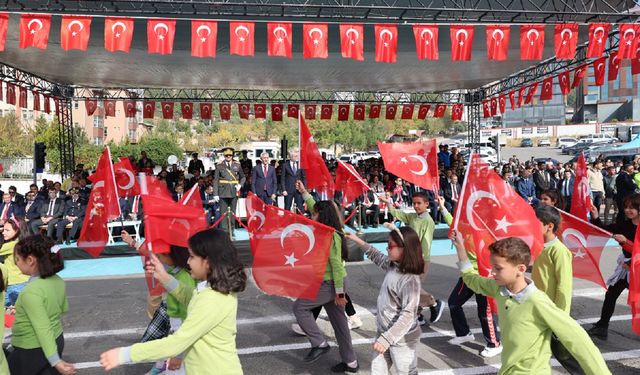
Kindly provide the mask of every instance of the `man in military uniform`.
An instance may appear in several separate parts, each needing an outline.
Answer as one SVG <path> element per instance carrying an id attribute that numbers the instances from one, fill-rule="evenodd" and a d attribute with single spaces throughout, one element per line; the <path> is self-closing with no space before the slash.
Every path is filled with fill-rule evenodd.
<path id="1" fill-rule="evenodd" d="M 236 211 L 237 196 L 240 189 L 245 182 L 245 176 L 240 163 L 233 161 L 234 148 L 226 147 L 222 149 L 224 157 L 223 161 L 216 165 L 213 187 L 214 200 L 220 201 L 220 214 L 227 214 L 229 207 L 233 215 Z M 223 220 L 222 228 L 233 233 L 233 217 Z"/>
<path id="2" fill-rule="evenodd" d="M 58 243 L 62 243 L 66 225 L 72 224 L 66 243 L 69 244 L 70 240 L 74 240 L 78 235 L 85 216 L 86 204 L 80 197 L 80 192 L 78 188 L 70 189 L 71 198 L 65 202 L 64 216 L 63 216 L 62 220 L 58 221 L 56 225 L 56 237 Z"/>

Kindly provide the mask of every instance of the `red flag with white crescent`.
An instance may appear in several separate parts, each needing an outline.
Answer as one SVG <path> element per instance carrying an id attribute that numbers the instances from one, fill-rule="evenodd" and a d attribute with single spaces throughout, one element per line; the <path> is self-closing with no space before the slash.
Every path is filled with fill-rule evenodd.
<path id="1" fill-rule="evenodd" d="M 193 117 L 193 103 L 191 102 L 182 102 L 181 105 L 182 118 L 188 120 L 192 119 Z"/>
<path id="2" fill-rule="evenodd" d="M 421 104 L 418 111 L 418 119 L 423 120 L 426 118 L 431 106 L 430 104 Z"/>
<path id="3" fill-rule="evenodd" d="M 364 104 L 357 104 L 355 105 L 354 106 L 353 119 L 358 121 L 362 121 L 365 119 L 365 115 L 366 107 Z"/>
<path id="4" fill-rule="evenodd" d="M 572 89 L 577 87 L 580 84 L 586 73 L 587 65 L 585 64 L 574 69 L 574 77 L 571 86 Z"/>
<path id="5" fill-rule="evenodd" d="M 314 104 L 306 104 L 305 107 L 305 119 L 310 120 L 315 120 L 316 118 L 316 105 Z"/>
<path id="6" fill-rule="evenodd" d="M 501 114 L 505 114 L 506 110 L 506 98 L 504 94 L 503 94 L 498 97 L 498 107 Z"/>
<path id="7" fill-rule="evenodd" d="M 136 177 L 136 175 L 130 160 L 126 157 L 121 157 L 118 162 L 113 165 L 117 190 L 117 195 L 120 197 L 126 197 L 138 195 L 140 194 L 140 187 Z"/>
<path id="8" fill-rule="evenodd" d="M 588 177 L 587 166 L 583 153 L 581 153 L 578 158 L 575 165 L 575 177 L 572 195 L 570 211 L 571 214 L 583 220 L 588 221 L 588 214 L 592 205 L 591 194 Z"/>
<path id="9" fill-rule="evenodd" d="M 6 36 L 8 28 L 9 18 L 9 14 L 7 13 L 0 13 L 0 51 L 4 51 L 5 49 Z"/>
<path id="10" fill-rule="evenodd" d="M 326 59 L 328 56 L 328 25 L 325 23 L 305 23 L 303 26 L 303 58 L 321 58 Z"/>
<path id="11" fill-rule="evenodd" d="M 451 114 L 451 120 L 454 121 L 461 121 L 462 119 L 464 105 L 461 103 L 457 103 L 459 104 L 454 104 L 452 105 Z"/>
<path id="12" fill-rule="evenodd" d="M 525 99 L 524 104 L 530 104 L 532 101 L 537 91 L 538 85 L 539 87 L 539 82 L 534 82 L 536 83 L 531 84 L 528 88 L 527 94 Z"/>
<path id="13" fill-rule="evenodd" d="M 515 91 L 513 90 L 508 93 L 508 95 L 509 99 L 511 108 L 511 110 L 514 110 L 516 108 Z"/>
<path id="14" fill-rule="evenodd" d="M 88 116 L 92 116 L 94 114 L 97 107 L 97 100 L 92 100 L 88 99 L 86 100 L 85 101 L 85 108 Z"/>
<path id="15" fill-rule="evenodd" d="M 104 39 L 104 46 L 107 51 L 112 52 L 118 51 L 129 52 L 134 30 L 134 22 L 133 18 L 116 18 L 108 17 L 105 18 Z"/>
<path id="16" fill-rule="evenodd" d="M 348 121 L 349 117 L 350 107 L 350 105 L 346 104 L 341 104 L 339 105 L 338 106 L 338 120 L 341 121 Z"/>
<path id="17" fill-rule="evenodd" d="M 254 104 L 254 116 L 257 120 L 259 118 L 266 119 L 266 104 Z"/>
<path id="18" fill-rule="evenodd" d="M 491 116 L 497 116 L 498 111 L 498 107 L 497 98 L 494 97 L 490 99 L 490 106 Z"/>
<path id="19" fill-rule="evenodd" d="M 230 120 L 231 114 L 231 104 L 227 103 L 220 103 L 219 106 L 219 110 L 220 118 L 225 121 L 226 121 Z"/>
<path id="20" fill-rule="evenodd" d="M 130 118 L 132 118 L 136 116 L 137 112 L 137 105 L 135 100 L 126 100 L 124 101 L 123 102 L 124 111 L 125 113 L 125 117 Z"/>
<path id="21" fill-rule="evenodd" d="M 542 60 L 544 49 L 544 24 L 529 24 L 529 25 L 520 25 L 520 52 L 521 60 Z"/>
<path id="22" fill-rule="evenodd" d="M 545 78 L 542 83 L 542 90 L 540 96 L 540 100 L 546 101 L 552 99 L 553 95 L 553 76 L 552 76 Z"/>
<path id="23" fill-rule="evenodd" d="M 487 99 L 482 101 L 483 117 L 484 118 L 488 118 L 492 116 L 491 112 L 491 108 L 490 99 Z"/>
<path id="24" fill-rule="evenodd" d="M 439 60 L 438 37 L 438 25 L 417 24 L 413 26 L 413 31 L 415 40 L 417 57 L 420 60 Z"/>
<path id="25" fill-rule="evenodd" d="M 297 118 L 299 114 L 299 105 L 297 104 L 288 104 L 287 107 L 287 117 L 292 118 Z"/>
<path id="26" fill-rule="evenodd" d="M 554 37 L 555 45 L 555 54 L 557 60 L 567 59 L 572 60 L 575 56 L 578 39 L 578 24 L 556 24 L 555 27 Z"/>
<path id="27" fill-rule="evenodd" d="M 336 184 L 335 182 L 336 189 L 343 192 L 343 201 L 344 205 L 347 205 L 354 201 L 357 197 L 365 193 L 370 190 L 367 181 L 363 179 L 355 169 L 353 165 L 345 163 L 339 160 L 336 172 Z"/>
<path id="28" fill-rule="evenodd" d="M 607 57 L 602 57 L 593 61 L 592 68 L 593 66 L 594 83 L 596 86 L 600 86 L 604 84 L 605 80 L 605 70 L 606 70 L 605 66 L 607 61 Z"/>
<path id="29" fill-rule="evenodd" d="M 447 107 L 447 105 L 445 104 L 436 104 L 433 117 L 437 118 L 441 118 L 444 117 Z"/>
<path id="30" fill-rule="evenodd" d="M 283 119 L 283 111 L 284 107 L 283 104 L 272 104 L 271 107 L 271 117 L 272 121 L 282 121 Z"/>
<path id="31" fill-rule="evenodd" d="M 589 39 L 586 56 L 588 58 L 598 58 L 603 55 L 611 24 L 605 23 L 589 23 Z"/>
<path id="32" fill-rule="evenodd" d="M 331 119 L 332 115 L 333 105 L 322 105 L 321 108 L 321 114 L 320 118 L 323 120 L 327 119 Z"/>
<path id="33" fill-rule="evenodd" d="M 620 59 L 617 52 L 614 51 L 609 54 L 608 81 L 615 81 L 618 77 L 618 75 L 620 67 Z"/>
<path id="34" fill-rule="evenodd" d="M 62 16 L 60 33 L 61 37 L 61 48 L 65 50 L 77 49 L 86 51 L 90 35 L 91 17 L 81 16 Z"/>
<path id="35" fill-rule="evenodd" d="M 397 55 L 397 41 L 398 37 L 397 26 L 392 24 L 376 24 L 374 27 L 376 37 L 375 56 L 375 62 L 395 63 Z"/>
<path id="36" fill-rule="evenodd" d="M 373 104 L 369 106 L 369 117 L 370 119 L 379 118 L 380 116 L 381 109 L 381 105 L 379 104 Z"/>
<path id="37" fill-rule="evenodd" d="M 174 102 L 161 102 L 162 109 L 163 119 L 173 119 L 174 106 Z"/>
<path id="38" fill-rule="evenodd" d="M 571 89 L 570 86 L 570 73 L 569 71 L 565 71 L 556 76 L 558 77 L 558 81 L 561 93 L 565 96 L 568 95 Z"/>
<path id="39" fill-rule="evenodd" d="M 19 47 L 24 48 L 33 47 L 46 50 L 48 42 L 51 23 L 51 15 L 45 14 L 22 14 L 20 20 L 20 36 Z"/>
<path id="40" fill-rule="evenodd" d="M 199 103 L 200 109 L 200 118 L 203 120 L 210 120 L 212 119 L 212 115 L 213 107 L 212 103 L 204 102 Z"/>
<path id="41" fill-rule="evenodd" d="M 405 104 L 402 106 L 401 119 L 406 120 L 410 120 L 413 118 L 414 108 L 414 104 Z"/>
<path id="42" fill-rule="evenodd" d="M 229 22 L 230 51 L 230 55 L 249 56 L 254 56 L 254 30 L 255 26 L 253 22 Z"/>
<path id="43" fill-rule="evenodd" d="M 450 27 L 451 51 L 451 57 L 452 61 L 469 61 L 471 60 L 474 32 L 474 27 L 471 25 L 460 25 L 452 24 Z"/>
<path id="44" fill-rule="evenodd" d="M 384 163 L 385 170 L 403 179 L 426 189 L 432 190 L 436 193 L 439 189 L 439 179 L 436 140 L 431 139 L 419 142 L 399 143 L 384 143 L 378 142 L 378 147 Z"/>
<path id="45" fill-rule="evenodd" d="M 28 100 L 27 99 L 27 89 L 24 87 L 20 86 L 19 89 L 19 106 L 26 109 Z"/>
<path id="46" fill-rule="evenodd" d="M 341 50 L 343 58 L 350 58 L 359 61 L 364 61 L 364 28 L 362 24 L 340 24 L 340 28 Z"/>
<path id="47" fill-rule="evenodd" d="M 486 34 L 487 54 L 489 60 L 503 61 L 507 59 L 510 36 L 510 25 L 488 25 L 486 28 Z"/>
<path id="48" fill-rule="evenodd" d="M 32 91 L 33 99 L 33 110 L 39 112 L 40 110 L 40 93 L 34 90 Z M 1 93 L 1 89 L 0 91 Z"/>
<path id="49" fill-rule="evenodd" d="M 250 108 L 250 104 L 246 103 L 240 103 L 238 104 L 237 104 L 239 116 L 242 119 L 247 119 L 249 118 Z"/>
<path id="50" fill-rule="evenodd" d="M 278 56 L 292 58 L 292 23 L 279 23 L 269 22 L 267 25 L 267 34 L 268 46 L 267 48 L 268 56 Z"/>
<path id="51" fill-rule="evenodd" d="M 148 119 L 153 119 L 155 115 L 155 101 L 144 101 L 143 104 L 143 118 Z"/>
<path id="52" fill-rule="evenodd" d="M 153 54 L 159 54 L 163 55 L 168 54 L 172 54 L 175 32 L 175 25 L 176 21 L 173 19 L 149 19 L 147 22 L 147 31 L 148 53 Z"/>
<path id="53" fill-rule="evenodd" d="M 638 43 L 640 39 L 640 25 L 633 23 L 625 23 L 623 24 L 619 24 L 619 37 L 620 39 L 618 47 L 618 55 L 620 59 L 632 59 L 636 56 L 636 52 L 638 48 Z"/>
<path id="54" fill-rule="evenodd" d="M 300 159 L 301 166 L 304 170 L 308 171 L 307 175 L 307 187 L 315 190 L 319 192 L 326 192 L 328 197 L 333 197 L 335 188 L 333 179 L 319 151 L 316 143 L 304 119 L 300 115 L 299 118 Z"/>
<path id="55" fill-rule="evenodd" d="M 105 99 L 104 104 L 105 117 L 115 117 L 116 115 L 116 101 L 114 100 L 106 100 Z"/>
<path id="56" fill-rule="evenodd" d="M 216 21 L 198 20 L 191 20 L 191 56 L 204 58 L 205 57 L 216 57 L 217 39 L 217 32 L 218 30 Z"/>
<path id="57" fill-rule="evenodd" d="M 395 104 L 388 104 L 386 105 L 385 118 L 387 120 L 394 120 L 396 115 L 397 109 L 397 105 Z"/>

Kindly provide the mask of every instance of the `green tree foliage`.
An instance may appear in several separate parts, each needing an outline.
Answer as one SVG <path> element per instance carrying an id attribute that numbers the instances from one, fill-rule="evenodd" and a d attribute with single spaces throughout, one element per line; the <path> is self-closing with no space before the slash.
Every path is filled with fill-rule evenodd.
<path id="1" fill-rule="evenodd" d="M 24 127 L 14 113 L 10 113 L 9 115 L 0 118 L 0 157 L 17 157 L 31 155 L 33 154 L 33 149 L 34 131 Z"/>

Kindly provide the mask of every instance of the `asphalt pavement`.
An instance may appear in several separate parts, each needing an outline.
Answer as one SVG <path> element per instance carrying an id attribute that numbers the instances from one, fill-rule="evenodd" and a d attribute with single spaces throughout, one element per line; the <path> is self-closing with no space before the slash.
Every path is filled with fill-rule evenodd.
<path id="1" fill-rule="evenodd" d="M 63 358 L 77 364 L 80 374 L 95 374 L 104 373 L 97 362 L 101 352 L 113 347 L 130 345 L 138 341 L 148 321 L 146 314 L 146 288 L 142 275 L 67 280 L 67 288 L 70 310 L 63 318 L 66 343 Z M 239 294 L 237 346 L 245 374 L 328 374 L 331 366 L 339 362 L 338 350 L 334 347 L 328 354 L 312 365 L 307 365 L 301 360 L 309 348 L 308 340 L 292 332 L 290 326 L 294 321 L 292 302 L 288 299 L 263 295 L 251 281 L 245 292 Z M 441 321 L 430 327 L 425 326 L 418 350 L 420 374 L 481 374 L 496 373 L 501 358 L 484 359 L 477 354 L 484 348 L 475 303 L 472 298 L 464 308 L 477 340 L 459 347 L 446 344 L 453 334 L 448 308 L 444 312 Z M 364 327 L 352 331 L 352 338 L 361 366 L 360 374 L 369 374 L 372 341 L 375 336 L 375 319 L 376 299 L 384 274 L 372 263 L 365 261 L 346 265 L 351 286 L 349 292 L 364 323 Z M 640 339 L 631 329 L 631 318 L 625 292 L 619 299 L 607 342 L 595 341 L 614 374 L 636 374 L 640 372 Z M 605 290 L 595 284 L 576 280 L 575 285 L 572 315 L 588 328 L 598 318 Z M 432 257 L 433 264 L 424 286 L 436 296 L 446 300 L 458 277 L 454 255 Z M 112 374 L 143 374 L 150 369 L 151 364 L 135 364 L 113 370 Z M 607 276 L 613 269 L 617 251 L 610 249 L 605 251 L 602 269 Z M 330 324 L 321 316 L 318 322 L 330 340 L 334 340 Z M 565 373 L 555 366 L 554 373 Z M 216 370 L 212 368 L 210 374 L 214 375 Z"/>
<path id="2" fill-rule="evenodd" d="M 507 161 L 514 155 L 523 163 L 532 157 L 537 158 L 552 158 L 564 163 L 569 161 L 574 156 L 568 155 L 563 155 L 558 148 L 552 147 L 503 147 L 501 150 L 501 159 Z"/>

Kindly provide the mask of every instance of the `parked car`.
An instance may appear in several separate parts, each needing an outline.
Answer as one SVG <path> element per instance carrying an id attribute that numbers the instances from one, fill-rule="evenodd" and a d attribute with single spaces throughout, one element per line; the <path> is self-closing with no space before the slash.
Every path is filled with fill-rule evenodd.
<path id="1" fill-rule="evenodd" d="M 550 147 L 551 145 L 549 139 L 542 139 L 538 141 L 538 147 Z"/>
<path id="2" fill-rule="evenodd" d="M 573 146 L 564 148 L 562 151 L 563 154 L 572 155 L 576 155 L 590 148 L 595 146 L 593 143 L 589 142 L 579 142 L 579 143 Z"/>
<path id="3" fill-rule="evenodd" d="M 534 146 L 533 142 L 531 138 L 523 138 L 521 142 L 520 147 L 532 147 Z"/>
<path id="4" fill-rule="evenodd" d="M 355 165 L 357 165 L 358 161 L 358 156 L 357 156 L 354 154 L 345 154 L 341 156 L 340 156 L 339 160 L 343 162 L 348 163 Z"/>
<path id="5" fill-rule="evenodd" d="M 558 165 L 561 163 L 557 160 L 552 158 L 535 158 L 534 160 L 535 164 L 542 162 L 546 163 L 549 162 L 553 163 L 553 165 Z"/>
<path id="6" fill-rule="evenodd" d="M 595 134 L 583 137 L 582 137 L 578 140 L 581 142 L 602 143 L 615 143 L 619 141 L 616 137 L 613 137 L 608 134 L 604 133 L 599 133 L 601 134 Z"/>
<path id="7" fill-rule="evenodd" d="M 578 139 L 569 137 L 561 137 L 563 138 L 558 138 L 556 146 L 562 149 L 566 147 L 570 147 L 573 146 L 578 143 Z"/>

